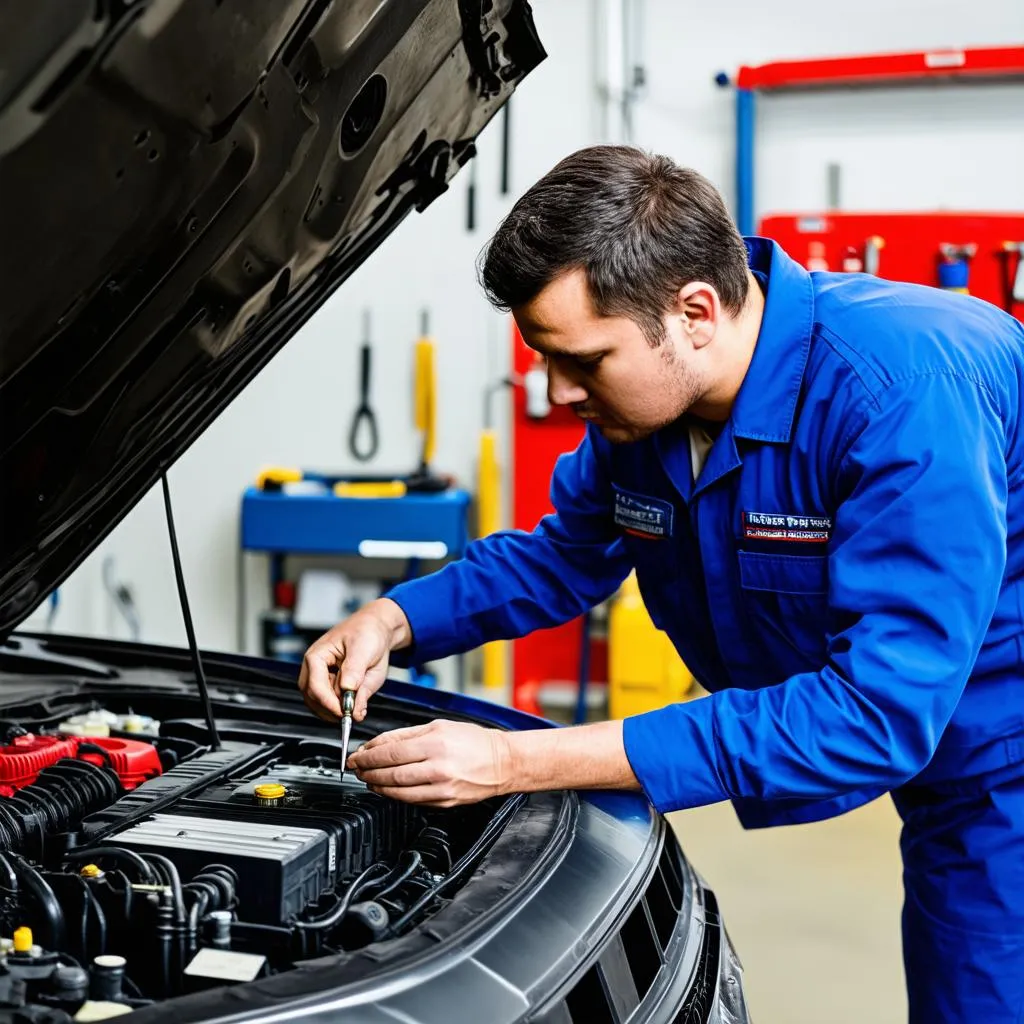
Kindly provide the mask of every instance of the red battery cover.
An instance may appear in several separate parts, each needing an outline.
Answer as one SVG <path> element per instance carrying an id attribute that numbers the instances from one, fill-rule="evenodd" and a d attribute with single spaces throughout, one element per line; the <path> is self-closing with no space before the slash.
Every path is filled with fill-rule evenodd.
<path id="1" fill-rule="evenodd" d="M 6 793 L 8 788 L 16 790 L 33 783 L 41 770 L 64 758 L 74 758 L 80 740 L 71 737 L 39 736 L 29 733 L 15 738 L 6 746 L 0 748 L 0 792 Z"/>
<path id="2" fill-rule="evenodd" d="M 140 741 L 110 737 L 82 737 L 75 739 L 76 743 L 93 745 L 102 748 L 109 755 L 111 765 L 126 790 L 132 790 L 142 783 L 162 773 L 162 767 L 157 750 L 151 744 Z M 78 758 L 102 766 L 106 762 L 100 753 L 85 749 L 78 752 Z"/>
<path id="3" fill-rule="evenodd" d="M 64 758 L 79 758 L 101 766 L 108 762 L 100 752 L 86 750 L 79 753 L 80 744 L 91 744 L 104 750 L 109 758 L 109 762 L 126 790 L 134 789 L 143 782 L 162 773 L 162 767 L 158 753 L 151 744 L 140 741 L 107 737 L 43 736 L 27 734 L 15 738 L 9 745 L 0 748 L 0 798 L 13 796 L 16 791 L 35 782 L 40 771 Z"/>

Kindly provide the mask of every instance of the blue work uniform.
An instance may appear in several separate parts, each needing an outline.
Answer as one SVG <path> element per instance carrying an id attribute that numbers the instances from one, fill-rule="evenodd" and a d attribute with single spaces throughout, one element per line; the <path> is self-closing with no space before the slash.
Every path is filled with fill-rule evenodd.
<path id="1" fill-rule="evenodd" d="M 662 812 L 730 799 L 747 828 L 832 817 L 890 791 L 904 823 L 904 948 L 912 1021 L 1019 1021 L 1024 1005 L 1024 426 L 1024 327 L 992 305 L 958 294 L 859 275 L 807 272 L 768 239 L 747 239 L 749 263 L 767 298 L 753 358 L 729 417 L 694 481 L 687 417 L 642 441 L 612 446 L 594 429 L 556 465 L 551 490 L 554 509 L 532 533 L 504 531 L 471 544 L 463 560 L 391 592 L 409 618 L 419 662 L 564 622 L 610 596 L 634 567 L 647 609 L 710 696 L 625 719 L 624 750 L 648 798 Z"/>

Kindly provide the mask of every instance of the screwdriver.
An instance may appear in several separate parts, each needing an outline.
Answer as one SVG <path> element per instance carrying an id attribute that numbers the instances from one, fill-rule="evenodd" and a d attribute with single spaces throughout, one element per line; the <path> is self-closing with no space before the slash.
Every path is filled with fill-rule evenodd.
<path id="1" fill-rule="evenodd" d="M 347 754 L 352 729 L 355 698 L 355 690 L 345 689 L 342 694 L 341 738 L 342 738 L 341 767 L 340 781 L 343 782 L 346 770 Z"/>

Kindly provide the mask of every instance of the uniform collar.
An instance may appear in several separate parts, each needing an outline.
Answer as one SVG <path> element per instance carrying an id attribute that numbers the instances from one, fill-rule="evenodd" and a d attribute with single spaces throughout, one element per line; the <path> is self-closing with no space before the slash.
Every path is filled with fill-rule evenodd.
<path id="1" fill-rule="evenodd" d="M 801 384 L 809 353 L 813 320 L 813 291 L 810 275 L 774 242 L 765 238 L 744 238 L 751 270 L 766 286 L 765 306 L 752 360 L 733 406 L 730 419 L 733 434 L 737 437 L 766 442 L 787 442 L 790 438 Z"/>

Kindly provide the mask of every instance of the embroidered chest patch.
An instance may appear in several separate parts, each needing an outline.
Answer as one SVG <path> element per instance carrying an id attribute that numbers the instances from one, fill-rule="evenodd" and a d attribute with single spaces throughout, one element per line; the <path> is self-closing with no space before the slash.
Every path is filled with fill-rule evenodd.
<path id="1" fill-rule="evenodd" d="M 743 511 L 743 537 L 749 540 L 776 541 L 818 544 L 826 544 L 832 535 L 833 521 L 830 517 L 796 515 Z"/>
<path id="2" fill-rule="evenodd" d="M 614 522 L 629 534 L 649 539 L 665 539 L 672 536 L 674 510 L 672 504 L 663 500 L 647 496 L 639 495 L 615 488 L 614 493 Z"/>

